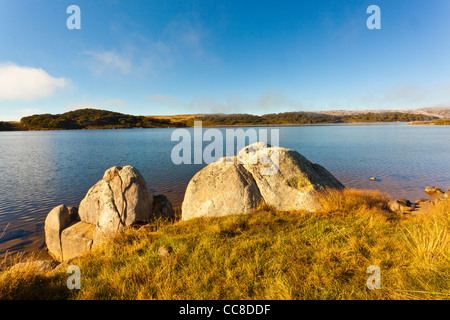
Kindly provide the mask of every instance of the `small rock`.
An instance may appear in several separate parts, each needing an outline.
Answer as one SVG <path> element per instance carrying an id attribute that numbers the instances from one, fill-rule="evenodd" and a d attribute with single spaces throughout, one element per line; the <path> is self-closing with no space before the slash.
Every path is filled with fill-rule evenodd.
<path id="1" fill-rule="evenodd" d="M 389 209 L 393 212 L 398 213 L 408 213 L 416 208 L 416 206 L 412 204 L 409 200 L 403 199 L 397 199 L 390 201 L 388 204 Z"/>
<path id="2" fill-rule="evenodd" d="M 22 270 L 31 270 L 35 273 L 43 273 L 43 274 L 47 273 L 51 271 L 57 266 L 57 262 L 56 262 L 52 260 L 35 260 L 33 261 L 21 262 L 14 265 L 10 270 L 15 270 L 13 271 Z"/>
<path id="3" fill-rule="evenodd" d="M 443 194 L 444 192 L 443 193 L 442 189 L 432 186 L 433 187 L 426 187 L 425 189 L 425 193 L 429 195 L 438 194 Z"/>
<path id="4" fill-rule="evenodd" d="M 370 180 L 375 181 L 377 179 L 374 177 L 370 177 Z"/>
<path id="5" fill-rule="evenodd" d="M 162 195 L 157 195 L 153 197 L 153 204 L 152 213 L 154 218 L 173 219 L 175 216 L 175 212 L 170 202 L 167 197 L 161 194 Z"/>
<path id="6" fill-rule="evenodd" d="M 78 212 L 78 208 L 76 207 L 68 207 L 69 213 L 69 214 L 71 221 L 80 221 L 80 218 Z"/>
<path id="7" fill-rule="evenodd" d="M 413 205 L 412 204 L 409 200 L 401 198 L 395 200 L 409 207 L 409 206 Z"/>
<path id="8" fill-rule="evenodd" d="M 173 252 L 173 251 L 172 247 L 171 247 L 167 245 L 162 245 L 164 246 L 159 247 L 158 251 L 158 255 L 161 256 L 166 256 Z"/>

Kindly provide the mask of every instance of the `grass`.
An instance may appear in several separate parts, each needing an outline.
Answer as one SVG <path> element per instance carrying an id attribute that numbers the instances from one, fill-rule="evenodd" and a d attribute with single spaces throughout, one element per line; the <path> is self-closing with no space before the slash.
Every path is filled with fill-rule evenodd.
<path id="1" fill-rule="evenodd" d="M 450 119 L 438 119 L 440 120 L 430 121 L 414 121 L 407 124 L 418 125 L 450 125 Z"/>
<path id="2" fill-rule="evenodd" d="M 68 290 L 65 283 L 69 277 L 64 268 L 50 274 L 37 274 L 31 270 L 3 272 L 0 276 L 0 299 L 30 298 L 59 299 L 450 299 L 450 245 L 449 226 L 450 200 L 437 204 L 428 214 L 416 217 L 392 215 L 386 208 L 387 197 L 378 191 L 342 190 L 319 195 L 323 208 L 322 212 L 312 214 L 304 212 L 278 212 L 269 207 L 261 207 L 247 215 L 236 215 L 218 218 L 202 218 L 173 223 L 164 222 L 122 232 L 108 243 L 69 263 L 79 265 L 81 273 L 81 290 Z M 381 290 L 368 290 L 366 268 L 375 264 L 381 268 Z M 173 247 L 173 253 L 162 258 L 156 253 L 162 244 Z"/>

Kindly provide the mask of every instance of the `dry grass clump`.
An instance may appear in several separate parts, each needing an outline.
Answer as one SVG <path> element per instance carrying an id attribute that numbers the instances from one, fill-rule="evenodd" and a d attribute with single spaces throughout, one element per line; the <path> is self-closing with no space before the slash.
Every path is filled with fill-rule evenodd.
<path id="1" fill-rule="evenodd" d="M 90 252 L 75 262 L 81 268 L 81 290 L 68 290 L 65 285 L 69 275 L 63 270 L 43 275 L 13 273 L 0 275 L 0 298 L 37 297 L 68 299 L 450 299 L 449 222 L 450 200 L 440 203 L 429 213 L 419 217 L 397 216 L 386 210 L 387 197 L 379 192 L 347 189 L 343 191 L 332 191 L 318 195 L 324 209 L 315 214 L 304 212 L 280 212 L 264 205 L 250 214 L 229 216 L 218 218 L 202 218 L 178 222 L 164 222 L 122 232 L 107 244 Z M 372 264 L 381 268 L 381 290 L 370 290 L 366 287 L 367 269 Z M 158 247 L 169 245 L 173 252 L 165 256 L 158 255 Z"/>
<path id="2" fill-rule="evenodd" d="M 322 212 L 331 215 L 343 215 L 354 214 L 358 212 L 364 213 L 375 211 L 380 212 L 387 210 L 387 204 L 389 200 L 389 195 L 384 194 L 377 190 L 363 190 L 346 188 L 345 190 L 330 189 L 325 192 L 318 194 L 319 201 L 322 207 Z"/>

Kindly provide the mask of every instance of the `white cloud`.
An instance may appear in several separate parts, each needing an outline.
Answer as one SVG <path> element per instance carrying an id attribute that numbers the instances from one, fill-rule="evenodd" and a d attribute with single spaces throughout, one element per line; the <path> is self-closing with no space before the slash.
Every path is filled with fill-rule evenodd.
<path id="1" fill-rule="evenodd" d="M 207 34 L 205 30 L 197 23 L 182 19 L 178 19 L 170 22 L 163 33 L 165 36 L 165 40 L 171 48 L 184 56 L 187 52 L 197 58 L 207 58 L 208 54 L 204 49 L 204 42 Z"/>
<path id="2" fill-rule="evenodd" d="M 48 97 L 52 95 L 56 89 L 66 87 L 69 82 L 66 78 L 56 78 L 51 76 L 45 71 L 43 69 L 17 65 L 12 63 L 7 63 L 5 64 L 0 64 L 0 100 L 31 100 Z"/>
<path id="3" fill-rule="evenodd" d="M 101 50 L 97 51 L 84 51 L 81 53 L 89 56 L 93 58 L 91 62 L 90 66 L 92 70 L 95 74 L 102 74 L 108 71 L 118 71 L 123 74 L 128 74 L 131 70 L 132 65 L 131 58 L 126 54 L 121 54 L 113 50 L 109 51 L 105 50 Z"/>
<path id="4" fill-rule="evenodd" d="M 265 113 L 277 112 L 298 111 L 303 107 L 302 102 L 286 97 L 281 90 L 270 89 L 263 92 L 258 96 L 254 98 L 248 98 L 238 94 L 230 95 L 226 96 L 224 100 L 218 100 L 214 98 L 203 96 L 199 96 L 192 100 L 187 106 L 188 109 L 195 110 L 200 113 L 249 113 L 257 115 L 261 115 Z"/>
<path id="5" fill-rule="evenodd" d="M 23 117 L 38 114 L 40 114 L 45 113 L 41 110 L 36 108 L 24 108 L 26 109 L 15 110 L 11 110 L 9 115 L 4 116 L 0 116 L 0 121 L 18 121 Z"/>
<path id="6" fill-rule="evenodd" d="M 186 18 L 178 18 L 171 21 L 159 32 L 153 34 L 143 34 L 138 31 L 129 34 L 126 40 L 122 42 L 122 45 L 110 48 L 88 48 L 80 53 L 88 59 L 82 62 L 95 75 L 100 76 L 113 74 L 128 75 L 134 75 L 144 74 L 155 78 L 168 70 L 175 69 L 178 64 L 188 63 L 215 64 L 221 61 L 207 50 L 208 46 L 209 33 L 199 24 Z"/>
<path id="7" fill-rule="evenodd" d="M 119 109 L 124 109 L 128 104 L 126 100 L 119 98 L 104 99 L 102 98 L 97 98 L 90 101 L 82 101 L 70 104 L 60 111 L 65 112 L 88 108 L 101 109 L 112 111 L 125 112 Z"/>

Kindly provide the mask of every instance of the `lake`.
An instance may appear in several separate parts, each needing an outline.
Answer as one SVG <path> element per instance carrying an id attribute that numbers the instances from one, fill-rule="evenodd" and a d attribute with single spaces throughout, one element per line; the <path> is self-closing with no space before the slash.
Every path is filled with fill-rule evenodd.
<path id="1" fill-rule="evenodd" d="M 116 165 L 131 165 L 139 169 L 154 194 L 165 194 L 176 208 L 181 206 L 186 186 L 195 173 L 206 165 L 176 165 L 171 162 L 171 150 L 178 142 L 171 142 L 172 129 L 128 129 L 124 130 L 104 130 L 0 132 L 0 257 L 7 252 L 30 251 L 45 248 L 44 235 L 44 223 L 47 213 L 57 205 L 78 206 L 90 187 L 101 179 L 105 170 Z M 267 127 L 267 129 L 279 129 L 279 146 L 296 150 L 311 161 L 322 165 L 347 187 L 367 189 L 378 189 L 397 198 L 406 198 L 413 201 L 425 197 L 424 188 L 429 185 L 450 189 L 450 126 L 409 126 L 404 123 L 389 124 L 361 124 Z M 377 181 L 371 181 L 369 177 L 376 177 Z"/>

